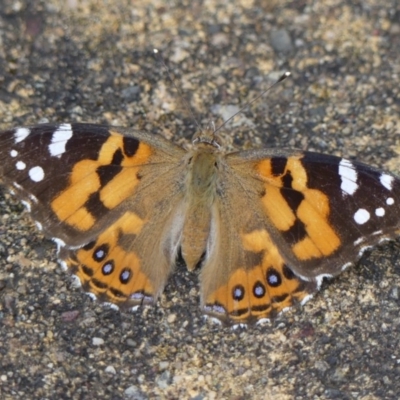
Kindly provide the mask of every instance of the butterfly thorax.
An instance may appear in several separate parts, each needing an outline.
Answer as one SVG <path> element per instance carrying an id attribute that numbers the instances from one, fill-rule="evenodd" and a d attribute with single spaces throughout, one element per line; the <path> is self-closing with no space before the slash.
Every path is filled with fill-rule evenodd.
<path id="1" fill-rule="evenodd" d="M 193 198 L 194 196 L 199 197 L 195 200 L 202 202 L 203 201 L 212 201 L 213 194 L 215 191 L 215 187 L 217 176 L 218 161 L 220 156 L 217 152 L 215 147 L 205 144 L 198 144 L 189 157 L 188 162 L 189 171 L 188 172 L 186 186 L 187 184 L 187 196 Z"/>
<path id="2" fill-rule="evenodd" d="M 186 185 L 185 208 L 186 208 L 181 247 L 183 257 L 189 270 L 193 270 L 199 262 L 206 250 L 207 240 L 210 233 L 212 212 L 216 196 L 216 192 L 218 184 L 218 166 L 221 155 L 216 147 L 207 143 L 197 143 L 192 151 L 188 156 L 188 171 Z"/>

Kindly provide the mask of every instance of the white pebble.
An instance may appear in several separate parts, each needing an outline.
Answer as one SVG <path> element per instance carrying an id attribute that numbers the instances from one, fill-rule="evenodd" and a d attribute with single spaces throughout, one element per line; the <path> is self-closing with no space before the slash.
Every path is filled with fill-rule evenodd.
<path id="1" fill-rule="evenodd" d="M 101 338 L 96 337 L 92 338 L 92 344 L 95 346 L 99 346 L 104 344 L 104 340 Z"/>
<path id="2" fill-rule="evenodd" d="M 114 367 L 110 365 L 111 366 L 107 366 L 105 370 L 106 373 L 109 373 L 115 375 L 116 373 L 116 371 Z"/>

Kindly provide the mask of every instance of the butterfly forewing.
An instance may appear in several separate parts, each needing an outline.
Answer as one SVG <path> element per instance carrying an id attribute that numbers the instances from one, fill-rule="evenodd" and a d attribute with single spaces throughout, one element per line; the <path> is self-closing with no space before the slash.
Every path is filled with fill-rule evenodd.
<path id="1" fill-rule="evenodd" d="M 145 165 L 152 164 L 155 153 L 159 163 L 168 162 L 172 156 L 161 151 L 157 152 L 151 143 L 145 143 L 147 135 L 139 133 L 129 135 L 120 133 L 117 129 L 111 130 L 104 126 L 88 124 L 67 124 L 55 125 L 47 124 L 34 127 L 24 127 L 0 133 L 0 154 L 1 158 L 0 175 L 3 182 L 31 209 L 33 218 L 42 224 L 46 234 L 60 239 L 73 246 L 79 245 L 100 232 L 121 214 L 124 203 L 135 191 L 139 182 L 138 171 Z"/>
<path id="2" fill-rule="evenodd" d="M 396 235 L 400 228 L 400 182 L 398 178 L 360 163 L 337 157 L 308 152 L 294 153 L 289 151 L 263 158 L 262 152 L 241 153 L 243 158 L 254 159 L 255 178 L 264 182 L 265 191 L 261 200 L 268 220 L 278 239 L 286 249 L 282 249 L 288 259 L 292 261 L 296 272 L 307 278 L 315 277 L 321 274 L 337 274 L 347 262 L 353 262 L 364 248 L 378 242 L 384 238 Z"/>

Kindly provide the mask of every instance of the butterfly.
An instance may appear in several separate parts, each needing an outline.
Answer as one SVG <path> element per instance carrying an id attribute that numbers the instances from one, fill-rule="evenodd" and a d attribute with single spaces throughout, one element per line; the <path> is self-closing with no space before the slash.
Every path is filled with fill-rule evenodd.
<path id="1" fill-rule="evenodd" d="M 39 229 L 57 243 L 60 263 L 78 277 L 85 291 L 92 293 L 100 300 L 124 308 L 134 308 L 155 302 L 162 292 L 179 256 L 183 259 L 189 271 L 200 270 L 201 310 L 213 319 L 234 326 L 268 321 L 295 303 L 304 303 L 320 288 L 323 278 L 335 276 L 358 259 L 366 248 L 396 236 L 400 231 L 400 180 L 394 176 L 357 162 L 334 156 L 288 149 L 257 149 L 230 153 L 225 151 L 216 134 L 210 130 L 195 136 L 191 150 L 186 150 L 160 136 L 128 129 L 81 123 L 66 123 L 14 128 L 0 133 L 0 179 L 28 208 Z"/>

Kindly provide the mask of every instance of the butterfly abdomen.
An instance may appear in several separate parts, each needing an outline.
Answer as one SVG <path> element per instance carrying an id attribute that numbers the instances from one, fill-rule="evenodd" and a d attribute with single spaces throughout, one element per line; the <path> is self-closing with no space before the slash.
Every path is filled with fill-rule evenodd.
<path id="1" fill-rule="evenodd" d="M 186 181 L 185 196 L 185 219 L 183 227 L 181 249 L 182 255 L 189 270 L 193 270 L 199 262 L 206 251 L 207 242 L 210 234 L 212 211 L 215 202 L 218 180 L 218 168 L 219 156 L 214 147 L 203 143 L 198 145 L 194 151 L 188 156 L 188 172 Z"/>

